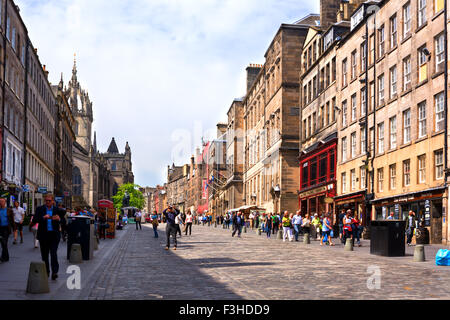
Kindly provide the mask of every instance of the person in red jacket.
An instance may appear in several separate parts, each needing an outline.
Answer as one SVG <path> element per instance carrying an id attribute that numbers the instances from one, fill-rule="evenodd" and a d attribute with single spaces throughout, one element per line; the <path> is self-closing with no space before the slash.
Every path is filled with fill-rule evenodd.
<path id="1" fill-rule="evenodd" d="M 353 232 L 352 225 L 352 219 L 351 210 L 347 210 L 345 217 L 343 219 L 343 232 L 344 230 L 343 238 L 343 242 L 345 245 L 347 238 L 352 238 L 352 242 L 354 242 L 354 238 L 352 236 Z"/>

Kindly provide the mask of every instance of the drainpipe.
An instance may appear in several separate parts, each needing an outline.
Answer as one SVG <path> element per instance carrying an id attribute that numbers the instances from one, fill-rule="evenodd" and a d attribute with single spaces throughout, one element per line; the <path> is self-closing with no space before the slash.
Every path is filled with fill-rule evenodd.
<path id="1" fill-rule="evenodd" d="M 5 153 L 5 145 L 4 141 L 5 137 L 5 121 L 4 117 L 5 113 L 5 93 L 6 71 L 6 63 L 7 65 L 6 56 L 6 47 L 7 43 L 6 38 L 6 34 L 4 34 L 3 37 L 3 49 L 4 47 L 3 55 L 3 59 L 4 63 L 3 64 L 4 68 L 3 72 L 2 95 L 3 99 L 2 100 L 2 120 L 3 118 L 2 127 L 2 153 L 1 157 L 2 163 L 1 169 L 2 173 L 2 179 L 4 182 L 4 173 L 6 169 L 6 161 L 3 161 Z M 5 30 L 6 32 L 8 5 L 8 1 L 6 1 L 5 4 L 5 9 L 3 21 L 5 22 Z"/>
<path id="2" fill-rule="evenodd" d="M 447 215 L 448 207 L 448 198 L 449 194 L 448 185 L 448 109 L 447 111 L 448 103 L 448 44 L 447 11 L 447 1 L 444 1 L 444 36 L 445 56 L 444 67 L 445 65 L 444 80 L 445 85 L 444 94 L 444 112 L 445 124 L 444 147 L 444 184 L 446 192 L 446 197 L 447 199 L 445 203 L 445 212 Z M 445 234 L 445 243 L 448 243 L 448 234 L 449 230 L 448 215 L 447 218 L 447 226 Z"/>

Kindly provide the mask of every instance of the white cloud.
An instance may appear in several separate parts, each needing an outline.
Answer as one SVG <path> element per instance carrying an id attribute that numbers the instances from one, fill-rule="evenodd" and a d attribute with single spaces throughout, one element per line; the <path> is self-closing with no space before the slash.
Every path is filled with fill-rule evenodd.
<path id="1" fill-rule="evenodd" d="M 70 80 L 73 61 L 73 53 L 77 53 L 78 78 L 82 86 L 88 90 L 92 101 L 99 149 L 105 151 L 112 137 L 116 138 L 119 149 L 123 150 L 128 140 L 133 153 L 133 163 L 137 184 L 152 185 L 163 182 L 167 166 L 172 163 L 171 156 L 175 143 L 171 141 L 172 131 L 182 129 L 193 134 L 195 121 L 199 121 L 204 129 L 215 128 L 216 123 L 226 120 L 226 112 L 234 98 L 243 96 L 245 89 L 245 67 L 250 63 L 263 63 L 266 49 L 281 23 L 293 22 L 309 13 L 318 11 L 318 4 L 303 4 L 298 1 L 254 0 L 135 0 L 131 1 L 111 0 L 16 0 L 28 29 L 34 46 L 38 48 L 41 61 L 50 71 L 50 80 L 54 83 L 59 82 L 60 72 L 64 73 L 65 84 Z M 201 141 L 192 141 L 192 152 Z"/>

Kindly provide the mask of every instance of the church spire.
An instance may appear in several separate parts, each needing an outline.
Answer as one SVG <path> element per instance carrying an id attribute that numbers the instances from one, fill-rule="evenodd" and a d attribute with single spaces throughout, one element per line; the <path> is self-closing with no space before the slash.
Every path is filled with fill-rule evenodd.
<path id="1" fill-rule="evenodd" d="M 74 86 L 77 82 L 77 71 L 76 58 L 76 54 L 74 54 L 74 63 L 72 73 L 72 83 Z"/>
<path id="2" fill-rule="evenodd" d="M 116 143 L 114 137 L 113 137 L 107 152 L 111 154 L 119 154 L 119 151 Z"/>
<path id="3" fill-rule="evenodd" d="M 93 145 L 94 153 L 97 153 L 97 146 L 96 135 L 96 131 L 94 131 L 94 136 Z"/>

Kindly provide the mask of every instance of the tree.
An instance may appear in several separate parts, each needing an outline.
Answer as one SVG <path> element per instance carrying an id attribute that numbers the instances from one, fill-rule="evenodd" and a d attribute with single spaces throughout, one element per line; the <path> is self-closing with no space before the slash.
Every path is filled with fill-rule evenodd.
<path id="1" fill-rule="evenodd" d="M 117 194 L 113 196 L 113 200 L 115 208 L 119 211 L 123 206 L 123 200 L 126 192 L 129 196 L 129 206 L 137 208 L 141 210 L 143 209 L 145 203 L 145 199 L 142 193 L 139 189 L 140 187 L 135 184 L 124 184 L 119 187 Z"/>

